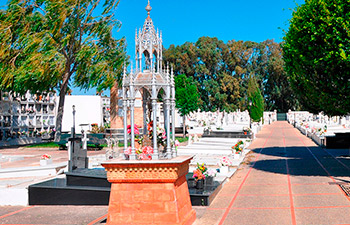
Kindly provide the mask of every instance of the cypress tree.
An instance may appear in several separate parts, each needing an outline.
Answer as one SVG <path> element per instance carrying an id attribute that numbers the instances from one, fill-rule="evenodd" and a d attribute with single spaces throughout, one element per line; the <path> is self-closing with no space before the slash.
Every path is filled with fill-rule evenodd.
<path id="1" fill-rule="evenodd" d="M 258 86 L 258 84 L 255 78 L 255 76 L 251 75 L 248 81 L 248 88 L 247 92 L 249 105 L 248 107 L 250 116 L 253 121 L 256 122 L 261 121 L 259 120 L 263 117 L 264 107 L 264 102 L 263 97 Z"/>

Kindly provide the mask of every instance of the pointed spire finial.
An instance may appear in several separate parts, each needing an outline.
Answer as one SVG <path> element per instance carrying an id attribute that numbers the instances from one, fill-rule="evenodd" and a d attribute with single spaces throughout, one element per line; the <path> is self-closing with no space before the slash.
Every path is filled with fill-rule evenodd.
<path id="1" fill-rule="evenodd" d="M 174 78 L 173 65 L 171 65 L 171 76 L 170 81 L 173 86 L 174 83 Z"/>
<path id="2" fill-rule="evenodd" d="M 123 85 L 125 84 L 126 76 L 126 64 L 124 61 L 123 75 L 123 81 L 122 79 Z"/>
<path id="3" fill-rule="evenodd" d="M 150 1 L 148 0 L 148 6 L 147 4 L 146 9 L 148 16 L 150 16 L 150 12 L 152 9 L 152 7 L 150 5 Z"/>

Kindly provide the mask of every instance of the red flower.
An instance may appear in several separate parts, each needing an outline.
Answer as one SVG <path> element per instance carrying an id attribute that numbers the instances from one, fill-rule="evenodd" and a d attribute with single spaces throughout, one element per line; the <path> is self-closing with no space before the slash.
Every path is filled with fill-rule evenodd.
<path id="1" fill-rule="evenodd" d="M 138 128 L 136 124 L 134 126 L 134 134 L 139 135 L 140 133 Z M 131 125 L 128 125 L 127 128 L 127 133 L 130 134 L 131 134 Z"/>
<path id="2" fill-rule="evenodd" d="M 150 121 L 147 126 L 148 131 L 152 131 L 153 127 L 153 121 Z"/>
<path id="3" fill-rule="evenodd" d="M 142 148 L 142 153 L 147 154 L 153 154 L 154 152 L 153 148 L 150 146 L 146 146 Z"/>

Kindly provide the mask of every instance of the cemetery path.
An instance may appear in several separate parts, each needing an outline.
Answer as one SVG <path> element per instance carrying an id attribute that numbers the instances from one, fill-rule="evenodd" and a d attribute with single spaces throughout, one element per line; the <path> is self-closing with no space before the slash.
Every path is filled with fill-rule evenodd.
<path id="1" fill-rule="evenodd" d="M 210 206 L 197 217 L 195 224 L 288 224 L 350 224 L 350 200 L 337 183 L 350 181 L 350 160 L 340 156 L 348 154 L 348 150 L 336 150 L 322 149 L 292 126 L 286 122 L 283 121 L 264 126 L 251 146 L 252 151 L 231 179 L 224 186 Z"/>

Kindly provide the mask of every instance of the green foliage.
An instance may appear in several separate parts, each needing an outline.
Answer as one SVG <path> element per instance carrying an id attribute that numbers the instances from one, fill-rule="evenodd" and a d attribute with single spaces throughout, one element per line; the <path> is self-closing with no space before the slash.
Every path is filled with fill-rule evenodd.
<path id="1" fill-rule="evenodd" d="M 187 142 L 189 138 L 187 137 L 176 137 L 176 141 L 177 139 L 180 143 Z"/>
<path id="2" fill-rule="evenodd" d="M 59 146 L 59 145 L 53 142 L 46 142 L 48 143 L 43 143 L 31 145 L 26 146 L 25 148 L 58 148 Z"/>
<path id="3" fill-rule="evenodd" d="M 296 94 L 306 110 L 316 113 L 322 111 L 326 114 L 331 115 L 343 115 L 350 112 L 350 25 L 350 0 L 307 0 L 304 4 L 297 8 L 293 13 L 289 29 L 284 38 L 285 42 L 283 46 L 283 58 L 285 62 L 285 67 Z"/>
<path id="4" fill-rule="evenodd" d="M 263 117 L 264 107 L 264 100 L 262 96 L 256 80 L 254 76 L 251 76 L 248 82 L 248 87 L 247 91 L 249 106 L 249 111 L 251 119 L 256 122 L 261 121 L 259 120 Z"/>
<path id="5" fill-rule="evenodd" d="M 178 46 L 171 45 L 169 48 L 164 50 L 164 61 L 169 61 L 175 66 L 174 71 L 177 75 L 182 74 L 193 77 L 200 95 L 199 108 L 204 111 L 225 111 L 229 112 L 239 109 L 243 110 L 247 109 L 247 86 L 249 74 L 257 74 L 256 79 L 267 103 L 266 109 L 270 110 L 274 109 L 285 112 L 289 109 L 294 109 L 297 103 L 283 67 L 284 63 L 282 59 L 282 50 L 280 44 L 270 40 L 259 43 L 248 41 L 238 41 L 232 40 L 225 43 L 217 38 L 205 37 L 200 37 L 196 43 L 185 42 L 185 44 Z"/>
<path id="6" fill-rule="evenodd" d="M 97 0 L 15 0 L 10 0 L 5 10 L 0 10 L 0 90 L 10 90 L 22 93 L 28 90 L 34 92 L 51 90 L 57 87 L 60 91 L 60 98 L 56 126 L 56 135 L 60 134 L 65 94 L 72 84 L 83 89 L 96 87 L 98 91 L 112 87 L 116 81 L 121 81 L 123 63 L 126 59 L 125 50 L 125 39 L 118 40 L 112 37 L 112 29 L 120 27 L 120 22 L 115 19 L 113 12 L 120 1 L 105 0 L 103 5 Z M 96 15 L 95 8 L 102 8 L 102 14 Z"/>
<path id="7" fill-rule="evenodd" d="M 186 75 L 182 74 L 175 77 L 176 101 L 176 107 L 179 111 L 181 116 L 185 116 L 194 111 L 198 109 L 199 96 L 197 88 L 193 81 L 193 77 L 186 77 Z"/>

